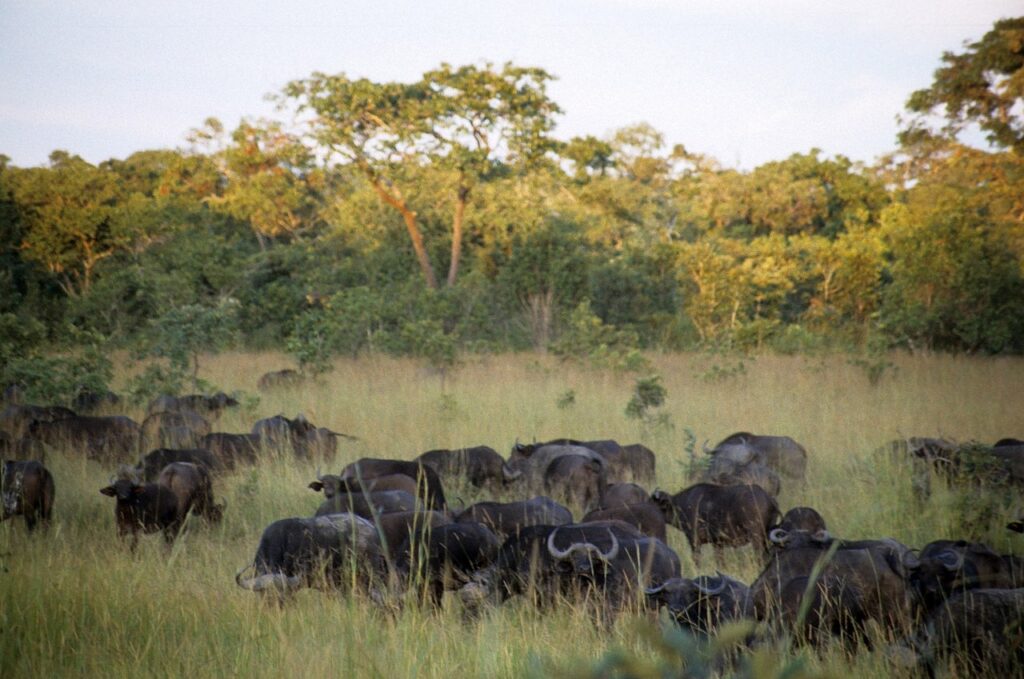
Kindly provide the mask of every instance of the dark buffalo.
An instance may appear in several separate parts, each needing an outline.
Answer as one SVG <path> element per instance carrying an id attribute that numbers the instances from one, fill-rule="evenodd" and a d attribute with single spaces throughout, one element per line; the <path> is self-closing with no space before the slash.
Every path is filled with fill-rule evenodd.
<path id="1" fill-rule="evenodd" d="M 102 391 L 95 391 L 88 389 L 84 389 L 79 391 L 72 400 L 71 405 L 72 409 L 77 413 L 86 414 L 99 414 L 104 412 L 108 412 L 117 407 L 121 404 L 121 397 L 115 393 L 108 390 Z"/>
<path id="2" fill-rule="evenodd" d="M 587 454 L 578 449 L 584 449 L 600 457 L 606 468 L 606 475 L 609 482 L 628 482 L 632 481 L 653 482 L 655 472 L 655 454 L 640 443 L 622 446 L 613 440 L 597 440 L 585 441 L 563 438 L 542 443 L 524 444 L 515 443 L 510 454 L 510 464 L 516 469 L 529 469 L 523 462 L 532 461 L 534 468 L 541 470 L 558 454 Z"/>
<path id="3" fill-rule="evenodd" d="M 796 531 L 804 531 L 808 533 L 816 533 L 827 532 L 827 528 L 825 520 L 817 511 L 810 507 L 801 506 L 792 508 L 785 513 L 777 527 L 789 532 Z"/>
<path id="4" fill-rule="evenodd" d="M 28 436 L 30 427 L 33 422 L 50 422 L 77 416 L 75 412 L 67 408 L 59 406 L 11 405 L 0 412 L 0 431 L 6 432 L 14 441 Z"/>
<path id="5" fill-rule="evenodd" d="M 374 491 L 376 492 L 339 493 L 324 501 L 317 510 L 315 516 L 321 516 L 339 513 L 352 513 L 371 520 L 377 514 L 403 511 L 414 511 L 422 508 L 418 503 L 416 497 L 404 491 Z"/>
<path id="6" fill-rule="evenodd" d="M 254 465 L 258 462 L 261 441 L 259 436 L 252 434 L 243 434 L 214 432 L 201 438 L 199 442 L 199 447 L 212 453 L 223 465 L 227 469 L 233 469 L 240 464 Z"/>
<path id="7" fill-rule="evenodd" d="M 694 632 L 711 635 L 724 623 L 745 619 L 753 619 L 754 613 L 749 587 L 734 578 L 719 573 L 714 576 L 699 576 L 695 578 L 671 578 L 645 591 L 649 603 L 656 607 L 664 606 L 677 624 Z"/>
<path id="8" fill-rule="evenodd" d="M 840 620 L 846 629 L 861 628 L 869 618 L 890 627 L 904 624 L 909 618 L 911 602 L 900 557 L 910 550 L 892 539 L 850 542 L 834 541 L 826 535 L 813 536 L 799 531 L 787 535 L 775 528 L 772 532 L 772 539 L 779 548 L 773 552 L 769 563 L 751 586 L 751 594 L 758 619 L 781 619 L 781 607 L 788 601 L 790 606 L 809 589 L 805 581 L 802 586 L 789 584 L 794 578 L 811 578 L 818 567 L 826 591 L 813 590 L 812 594 L 825 600 L 846 602 L 840 616 L 818 606 L 822 620 L 819 626 L 827 627 L 835 620 Z"/>
<path id="9" fill-rule="evenodd" d="M 536 492 L 543 492 L 544 480 L 549 466 L 560 457 L 570 455 L 583 456 L 596 462 L 606 469 L 607 463 L 604 457 L 599 453 L 579 442 L 562 439 L 557 441 L 541 444 L 517 444 L 513 447 L 509 462 L 509 466 L 515 470 L 523 472 L 522 484 L 527 488 Z"/>
<path id="10" fill-rule="evenodd" d="M 208 418 L 217 419 L 225 409 L 239 406 L 241 404 L 236 399 L 222 392 L 210 396 L 199 394 L 194 394 L 182 396 L 177 396 L 162 395 L 150 402 L 147 408 L 147 414 L 159 412 L 193 412 Z"/>
<path id="11" fill-rule="evenodd" d="M 236 575 L 236 583 L 242 588 L 258 592 L 272 593 L 282 596 L 302 587 L 342 587 L 354 570 L 363 584 L 370 586 L 384 574 L 385 567 L 376 530 L 371 522 L 351 514 L 336 514 L 311 518 L 287 518 L 273 522 L 264 530 L 252 564 L 240 570 Z M 242 578 L 243 573 L 251 568 L 254 572 L 252 577 Z"/>
<path id="12" fill-rule="evenodd" d="M 1008 530 L 1019 533 L 1024 533 L 1024 516 L 1014 521 L 1009 522 L 1006 526 Z"/>
<path id="13" fill-rule="evenodd" d="M 1007 589 L 1024 587 L 1024 576 L 1016 559 L 998 554 L 985 544 L 963 541 L 938 540 L 928 544 L 916 555 L 905 555 L 903 565 L 907 570 L 910 585 L 925 610 L 930 610 L 940 605 L 956 591 L 984 588 L 998 588 Z"/>
<path id="14" fill-rule="evenodd" d="M 757 435 L 744 432 L 739 432 L 726 437 L 711 450 L 704 449 L 713 458 L 707 472 L 713 477 L 735 475 L 744 467 L 753 463 L 765 466 L 781 475 L 793 479 L 802 480 L 806 477 L 807 453 L 804 448 L 790 437 Z"/>
<path id="15" fill-rule="evenodd" d="M 834 575 L 826 575 L 815 579 L 808 576 L 802 576 L 791 579 L 783 585 L 779 595 L 780 621 L 782 625 L 803 640 L 816 645 L 831 637 L 835 637 L 856 642 L 863 636 L 863 622 L 868 618 L 865 609 L 865 593 L 855 585 L 848 584 L 847 579 Z"/>
<path id="16" fill-rule="evenodd" d="M 206 467 L 188 462 L 171 462 L 160 472 L 157 483 L 170 489 L 174 494 L 177 500 L 178 513 L 183 522 L 188 513 L 192 512 L 212 523 L 220 521 L 223 515 L 224 506 L 216 504 L 213 497 L 212 483 L 209 472 Z"/>
<path id="17" fill-rule="evenodd" d="M 115 512 L 118 534 L 122 537 L 131 536 L 131 550 L 137 547 L 139 533 L 163 532 L 165 541 L 169 544 L 173 542 L 179 531 L 183 519 L 178 510 L 178 498 L 171 489 L 156 483 L 144 483 L 135 476 L 133 469 L 123 469 L 120 478 L 112 479 L 110 485 L 100 489 L 100 493 L 116 498 Z"/>
<path id="18" fill-rule="evenodd" d="M 427 451 L 415 459 L 421 463 L 434 469 L 445 483 L 464 481 L 477 488 L 487 488 L 493 491 L 499 491 L 507 484 L 519 479 L 522 475 L 521 471 L 513 470 L 495 450 L 487 446 L 476 446 L 452 450 L 442 449 Z"/>
<path id="19" fill-rule="evenodd" d="M 429 510 L 425 511 L 401 511 L 378 514 L 373 521 L 378 530 L 384 552 L 393 559 L 398 553 L 400 547 L 413 536 L 422 535 L 437 527 L 451 523 L 450 519 L 442 512 Z"/>
<path id="20" fill-rule="evenodd" d="M 315 455 L 319 455 L 329 460 L 335 456 L 337 450 L 336 437 L 352 440 L 359 440 L 355 437 L 312 424 L 300 413 L 293 420 L 281 415 L 259 420 L 253 425 L 252 433 L 260 438 L 264 444 L 278 451 L 290 450 L 300 459 L 308 459 Z"/>
<path id="21" fill-rule="evenodd" d="M 17 515 L 23 515 L 28 531 L 33 531 L 38 521 L 42 521 L 44 528 L 50 523 L 55 495 L 55 485 L 51 473 L 38 461 L 14 461 L 6 460 L 3 465 L 2 484 L 2 521 Z"/>
<path id="22" fill-rule="evenodd" d="M 599 509 L 591 511 L 582 517 L 579 523 L 588 523 L 596 521 L 621 521 L 635 527 L 647 536 L 657 538 L 663 542 L 667 541 L 665 517 L 660 508 L 652 502 L 647 502 L 624 506 L 620 506 L 608 509 Z"/>
<path id="23" fill-rule="evenodd" d="M 717 547 L 753 544 L 759 552 L 766 553 L 768 543 L 768 532 L 781 515 L 775 500 L 765 491 L 758 486 L 743 485 L 729 486 L 719 486 L 711 484 L 696 484 L 672 496 L 663 491 L 656 491 L 652 496 L 652 500 L 663 512 L 667 522 L 683 532 L 686 536 L 693 552 L 695 562 L 699 562 L 701 546 L 709 544 Z"/>
<path id="24" fill-rule="evenodd" d="M 568 592 L 567 585 L 574 581 L 566 576 L 565 569 L 560 566 L 561 560 L 554 558 L 548 548 L 549 538 L 557 529 L 556 550 L 564 550 L 576 542 L 590 542 L 606 550 L 611 547 L 609 535 L 628 541 L 643 538 L 642 534 L 632 526 L 618 522 L 589 523 L 562 526 L 542 525 L 527 526 L 509 536 L 499 549 L 497 558 L 490 568 L 479 570 L 460 592 L 460 598 L 468 609 L 472 610 L 489 601 L 499 604 L 516 595 L 528 595 L 536 605 L 543 607 L 551 603 L 558 594 Z"/>
<path id="25" fill-rule="evenodd" d="M 151 414 L 142 422 L 140 435 L 142 450 L 149 450 L 160 447 L 175 448 L 187 448 L 196 446 L 199 440 L 211 432 L 211 425 L 205 418 L 193 412 L 187 411 L 178 412 L 160 412 Z"/>
<path id="26" fill-rule="evenodd" d="M 572 523 L 573 518 L 569 509 L 545 496 L 539 496 L 528 500 L 505 503 L 489 502 L 475 503 L 457 515 L 456 521 L 461 522 L 472 521 L 485 525 L 497 534 L 507 537 L 516 533 L 529 526 L 540 525 L 562 525 Z"/>
<path id="27" fill-rule="evenodd" d="M 266 392 L 276 389 L 299 387 L 304 381 L 304 377 L 301 373 L 293 369 L 284 369 L 276 371 L 268 372 L 260 377 L 257 382 L 257 390 Z"/>
<path id="28" fill-rule="evenodd" d="M 731 463 L 721 464 L 722 459 L 718 459 L 717 462 L 713 461 L 703 480 L 720 485 L 757 485 L 776 498 L 781 490 L 781 480 L 778 473 L 766 465 L 754 462 L 743 465 L 736 465 Z"/>
<path id="29" fill-rule="evenodd" d="M 180 449 L 160 448 L 150 452 L 141 459 L 138 467 L 144 479 L 149 482 L 155 482 L 160 473 L 167 465 L 177 462 L 187 462 L 203 467 L 211 474 L 216 474 L 224 471 L 224 466 L 220 459 L 207 450 L 199 449 Z"/>
<path id="30" fill-rule="evenodd" d="M 608 509 L 636 504 L 646 503 L 651 501 L 651 495 L 642 487 L 633 483 L 609 483 L 604 490 L 601 508 Z"/>
<path id="31" fill-rule="evenodd" d="M 470 581 L 472 574 L 489 566 L 495 560 L 500 543 L 496 535 L 487 527 L 478 523 L 453 523 L 430 528 L 420 536 L 411 535 L 399 548 L 396 558 L 398 574 L 407 582 L 424 587 L 433 604 L 440 605 L 444 591 L 459 589 Z"/>
<path id="32" fill-rule="evenodd" d="M 350 493 L 348 494 L 366 493 L 389 490 L 396 491 L 403 491 L 415 497 L 417 493 L 418 486 L 415 480 L 403 474 L 393 474 L 365 480 L 361 483 L 357 480 L 344 479 L 336 475 L 330 474 L 326 475 L 318 475 L 317 480 L 310 483 L 308 487 L 315 491 L 322 492 L 328 500 L 338 494 Z"/>
<path id="33" fill-rule="evenodd" d="M 605 464 L 588 456 L 572 454 L 557 457 L 546 468 L 543 479 L 543 489 L 546 494 L 563 499 L 570 505 L 586 509 L 601 505 L 603 491 L 607 484 Z"/>
<path id="34" fill-rule="evenodd" d="M 367 480 L 382 476 L 397 474 L 403 474 L 417 481 L 421 490 L 419 494 L 424 500 L 425 508 L 440 510 L 446 509 L 447 505 L 440 477 L 432 468 L 415 461 L 409 461 L 374 458 L 362 458 L 344 467 L 340 475 L 343 480 Z"/>
<path id="35" fill-rule="evenodd" d="M 29 437 L 41 441 L 47 445 L 57 449 L 84 452 L 87 457 L 100 461 L 127 461 L 137 454 L 141 429 L 139 424 L 127 416 L 74 416 L 54 421 L 34 421 L 29 427 Z"/>
<path id="36" fill-rule="evenodd" d="M 607 542 L 593 534 L 581 539 L 573 539 L 567 547 L 557 547 L 558 533 L 571 527 L 560 527 L 549 534 L 546 544 L 549 554 L 573 586 L 600 591 L 612 607 L 622 606 L 642 592 L 674 578 L 680 577 L 680 562 L 678 556 L 661 540 L 645 536 L 620 539 L 615 532 L 605 527 Z M 609 524 L 594 523 L 578 525 L 604 527 Z"/>
<path id="37" fill-rule="evenodd" d="M 0 431 L 0 456 L 6 459 L 23 460 L 36 459 L 45 463 L 46 446 L 41 442 L 30 438 L 24 437 L 18 439 L 14 439 L 5 432 Z"/>
<path id="38" fill-rule="evenodd" d="M 1008 589 L 982 589 L 957 592 L 941 605 L 932 609 L 916 632 L 905 641 L 903 647 L 913 653 L 913 660 L 927 671 L 930 676 L 935 676 L 936 661 L 954 658 L 967 663 L 964 676 L 1019 676 L 1024 663 L 1024 643 L 1020 643 L 1024 626 L 1024 588 Z"/>

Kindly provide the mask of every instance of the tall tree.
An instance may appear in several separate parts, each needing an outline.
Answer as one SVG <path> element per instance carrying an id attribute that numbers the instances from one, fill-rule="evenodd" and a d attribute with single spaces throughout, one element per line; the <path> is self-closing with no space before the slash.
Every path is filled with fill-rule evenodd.
<path id="1" fill-rule="evenodd" d="M 975 124 L 984 131 L 989 142 L 998 147 L 1011 150 L 1018 155 L 1024 154 L 1024 120 L 1021 116 L 1024 99 L 1024 16 L 997 21 L 989 32 L 979 41 L 967 44 L 964 53 L 945 52 L 942 57 L 943 66 L 935 71 L 932 86 L 912 93 L 907 104 L 908 111 L 915 114 L 900 137 L 904 143 L 931 134 L 928 117 L 938 113 L 946 119 L 940 133 L 952 139 L 968 126 Z"/>
<path id="2" fill-rule="evenodd" d="M 401 214 L 427 286 L 438 288 L 437 278 L 417 218 L 417 211 L 409 198 L 409 186 L 403 186 L 403 167 L 427 166 L 453 175 L 452 249 L 447 282 L 453 285 L 458 275 L 466 207 L 476 184 L 503 170 L 524 171 L 544 160 L 545 153 L 555 147 L 548 135 L 560 110 L 546 95 L 546 84 L 552 77 L 541 69 L 505 65 L 499 72 L 491 64 L 454 68 L 445 63 L 413 83 L 377 83 L 366 79 L 352 80 L 343 74 L 314 73 L 309 79 L 292 81 L 284 88 L 282 104 L 292 103 L 299 111 L 311 114 L 309 121 L 311 137 L 332 155 L 359 168 L 381 200 Z"/>

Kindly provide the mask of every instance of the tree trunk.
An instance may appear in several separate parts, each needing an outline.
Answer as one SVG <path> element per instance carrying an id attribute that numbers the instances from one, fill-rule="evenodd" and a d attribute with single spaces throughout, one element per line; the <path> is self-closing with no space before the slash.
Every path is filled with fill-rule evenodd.
<path id="1" fill-rule="evenodd" d="M 454 286 L 457 277 L 460 261 L 464 214 L 470 191 L 468 187 L 460 186 L 453 221 L 452 230 L 451 258 L 447 281 L 448 288 Z"/>
<path id="2" fill-rule="evenodd" d="M 400 212 L 406 225 L 420 267 L 429 288 L 437 289 L 438 285 L 435 273 L 424 245 L 422 235 L 416 222 L 416 213 L 408 208 L 404 200 L 386 190 L 377 177 L 371 177 L 372 185 L 382 200 Z"/>
<path id="3" fill-rule="evenodd" d="M 535 350 L 545 354 L 550 341 L 552 312 L 554 297 L 554 290 L 530 293 L 525 301 L 525 306 L 528 313 Z"/>

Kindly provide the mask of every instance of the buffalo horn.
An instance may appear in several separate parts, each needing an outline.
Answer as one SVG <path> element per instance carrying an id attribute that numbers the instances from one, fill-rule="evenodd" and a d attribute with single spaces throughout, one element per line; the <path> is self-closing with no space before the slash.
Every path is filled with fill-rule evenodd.
<path id="1" fill-rule="evenodd" d="M 702 449 L 705 454 L 710 455 L 714 453 L 713 449 L 709 448 L 708 445 L 709 442 L 706 438 L 702 445 Z"/>
<path id="2" fill-rule="evenodd" d="M 781 528 L 776 528 L 769 532 L 769 540 L 775 544 L 781 546 L 785 544 L 789 532 Z"/>
<path id="3" fill-rule="evenodd" d="M 707 596 L 716 596 L 720 594 L 725 590 L 727 582 L 725 577 L 719 572 L 715 572 L 718 574 L 713 578 L 708 578 L 707 581 L 716 580 L 718 584 L 713 587 L 702 585 L 698 582 L 694 583 L 698 590 Z"/>
<path id="4" fill-rule="evenodd" d="M 607 562 L 616 558 L 620 550 L 620 544 L 617 538 L 611 530 L 608 531 L 612 539 L 612 546 L 607 553 L 603 553 L 598 550 L 598 554 L 601 559 Z"/>
<path id="5" fill-rule="evenodd" d="M 941 563 L 947 570 L 955 571 L 959 570 L 963 567 L 964 557 L 963 553 L 958 553 L 953 550 L 946 549 L 936 555 L 935 559 Z"/>
<path id="6" fill-rule="evenodd" d="M 502 471 L 503 477 L 505 481 L 512 481 L 521 477 L 523 473 L 522 470 L 515 470 L 510 467 L 504 462 L 502 464 Z"/>
<path id="7" fill-rule="evenodd" d="M 557 560 L 563 560 L 572 554 L 575 545 L 570 545 L 570 547 L 564 551 L 558 550 L 555 544 L 555 535 L 557 532 L 557 528 L 551 532 L 547 541 L 547 547 L 550 555 Z"/>
<path id="8" fill-rule="evenodd" d="M 666 583 L 663 583 L 655 587 L 645 588 L 644 593 L 649 596 L 658 594 L 666 588 Z"/>

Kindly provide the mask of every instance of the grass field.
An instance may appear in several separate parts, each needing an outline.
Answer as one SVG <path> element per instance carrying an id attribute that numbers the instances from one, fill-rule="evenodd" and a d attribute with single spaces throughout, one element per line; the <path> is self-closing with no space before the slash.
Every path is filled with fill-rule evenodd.
<path id="1" fill-rule="evenodd" d="M 1005 515 L 965 528 L 959 495 L 939 486 L 925 504 L 914 499 L 908 469 L 873 451 L 895 437 L 922 435 L 986 441 L 1024 433 L 1024 359 L 892 355 L 893 368 L 873 386 L 864 370 L 841 357 L 814 358 L 762 356 L 744 361 L 696 354 L 650 357 L 667 388 L 666 424 L 646 426 L 623 415 L 634 384 L 630 375 L 596 371 L 532 355 L 471 358 L 442 381 L 416 362 L 377 357 L 341 362 L 319 383 L 262 396 L 256 405 L 223 415 L 215 430 L 245 432 L 258 417 L 302 412 L 315 423 L 361 437 L 358 443 L 342 443 L 333 471 L 361 456 L 410 458 L 427 449 L 485 444 L 505 453 L 514 442 L 557 437 L 605 438 L 644 443 L 658 454 L 658 486 L 673 492 L 687 485 L 688 450 L 740 430 L 791 435 L 810 450 L 808 485 L 784 487 L 780 506 L 811 505 L 822 511 L 834 534 L 849 538 L 891 536 L 916 547 L 945 536 L 983 538 L 999 551 L 1024 553 L 1024 539 L 1003 530 Z M 596 623 L 585 610 L 565 607 L 542 615 L 517 600 L 474 621 L 465 621 L 453 596 L 440 613 L 407 605 L 398 615 L 382 611 L 365 599 L 304 591 L 282 609 L 264 605 L 232 582 L 235 571 L 250 561 L 263 527 L 278 517 L 312 515 L 321 497 L 306 488 L 317 467 L 278 459 L 256 469 L 243 469 L 219 481 L 215 492 L 229 501 L 224 522 L 213 528 L 196 524 L 167 552 L 158 536 L 145 537 L 134 555 L 115 538 L 113 501 L 98 492 L 113 471 L 68 451 L 54 451 L 46 458 L 57 484 L 56 518 L 49 533 L 28 537 L 21 519 L 0 524 L 0 677 L 101 676 L 239 676 L 500 677 L 568 674 L 590 666 L 611 648 L 621 648 L 643 660 L 655 653 L 639 616 L 621 615 L 610 628 Z M 283 355 L 241 353 L 207 357 L 202 376 L 222 388 L 254 393 L 258 375 L 288 365 Z M 818 655 L 803 650 L 806 671 L 836 676 L 896 674 L 882 649 L 853 654 L 831 646 Z M 751 550 L 727 550 L 720 563 L 707 551 L 703 571 L 720 570 L 750 582 L 760 570 Z M 697 574 L 683 536 L 670 527 L 670 544 L 682 558 L 684 576 Z M 786 652 L 764 659 L 770 669 L 788 661 Z M 451 489 L 468 503 L 481 498 L 467 489 Z M 571 389 L 574 403 L 559 405 Z"/>

